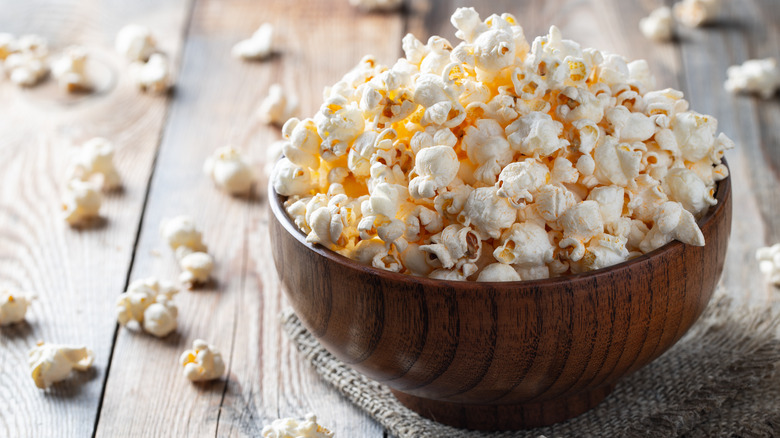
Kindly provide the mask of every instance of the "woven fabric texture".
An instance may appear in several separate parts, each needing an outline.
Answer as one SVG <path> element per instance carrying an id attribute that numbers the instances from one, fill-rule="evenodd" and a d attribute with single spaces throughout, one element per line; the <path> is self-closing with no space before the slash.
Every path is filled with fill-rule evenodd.
<path id="1" fill-rule="evenodd" d="M 780 436 L 780 340 L 778 336 L 779 316 L 767 310 L 734 309 L 727 298 L 723 297 L 712 301 L 704 315 L 676 345 L 649 365 L 620 381 L 614 391 L 596 408 L 578 417 L 551 426 L 523 431 L 501 432 L 477 432 L 449 427 L 424 418 L 400 404 L 386 387 L 371 380 L 351 369 L 325 350 L 304 327 L 292 310 L 282 314 L 284 329 L 297 348 L 320 375 L 353 404 L 366 412 L 397 438 L 444 437 L 454 438 L 489 437 L 599 437 L 603 436 L 636 437 L 708 437 L 719 436 L 764 437 Z"/>

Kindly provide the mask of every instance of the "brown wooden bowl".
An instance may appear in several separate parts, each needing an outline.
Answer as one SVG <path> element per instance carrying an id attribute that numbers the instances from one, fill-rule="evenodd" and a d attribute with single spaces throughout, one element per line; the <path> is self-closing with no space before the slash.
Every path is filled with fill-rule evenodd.
<path id="1" fill-rule="evenodd" d="M 279 277 L 299 318 L 328 351 L 356 370 L 389 387 L 403 404 L 424 416 L 457 427 L 487 430 L 509 430 L 553 424 L 578 415 L 593 407 L 611 392 L 617 380 L 654 360 L 680 339 L 705 309 L 722 272 L 731 226 L 731 191 L 729 178 L 718 183 L 717 202 L 699 222 L 707 244 L 700 248 L 675 241 L 635 259 L 597 271 L 544 280 L 486 283 L 438 280 L 393 273 L 363 265 L 320 246 L 306 243 L 304 234 L 288 219 L 280 198 L 269 183 L 270 229 L 273 255 Z"/>

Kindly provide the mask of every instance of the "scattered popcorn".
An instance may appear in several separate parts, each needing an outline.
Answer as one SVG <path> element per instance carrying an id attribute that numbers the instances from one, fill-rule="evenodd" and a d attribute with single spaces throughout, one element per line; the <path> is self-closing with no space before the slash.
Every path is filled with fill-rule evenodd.
<path id="1" fill-rule="evenodd" d="M 40 36 L 34 35 L 25 35 L 18 39 L 15 44 L 11 41 L 7 42 L 5 47 L 2 51 L 7 52 L 3 64 L 6 74 L 12 82 L 20 86 L 28 87 L 33 86 L 40 82 L 49 72 L 48 61 L 48 49 L 46 40 Z M 16 50 L 11 52 L 12 48 Z"/>
<path id="2" fill-rule="evenodd" d="M 353 6 L 369 11 L 387 11 L 396 9 L 400 8 L 404 4 L 403 0 L 349 0 L 349 3 Z"/>
<path id="3" fill-rule="evenodd" d="M 163 337 L 176 329 L 178 310 L 172 301 L 173 297 L 179 291 L 170 283 L 152 278 L 134 280 L 128 287 L 128 290 L 118 297 L 116 307 L 117 320 L 122 326 L 126 325 L 131 321 L 136 321 L 145 331 L 159 337 Z"/>
<path id="4" fill-rule="evenodd" d="M 75 179 L 68 180 L 63 198 L 62 209 L 64 219 L 72 226 L 76 226 L 84 224 L 98 217 L 102 199 L 101 195 L 98 189 L 92 182 Z"/>
<path id="5" fill-rule="evenodd" d="M 759 267 L 761 271 L 766 277 L 768 281 L 776 286 L 780 286 L 780 243 L 770 246 L 772 247 L 764 247 L 757 250 L 756 254 L 756 258 L 759 262 Z"/>
<path id="6" fill-rule="evenodd" d="M 253 34 L 250 38 L 242 41 L 233 46 L 231 53 L 235 57 L 250 60 L 259 60 L 267 58 L 273 53 L 273 26 L 269 23 L 263 23 Z"/>
<path id="7" fill-rule="evenodd" d="M 0 289 L 0 326 L 8 325 L 20 322 L 24 320 L 27 309 L 31 302 L 31 297 L 25 294 L 15 293 L 6 289 Z"/>
<path id="8" fill-rule="evenodd" d="M 718 131 L 716 119 L 689 110 L 681 92 L 672 89 L 656 90 L 647 62 L 580 47 L 575 41 L 565 40 L 555 26 L 529 44 L 515 18 L 508 14 L 490 16 L 484 22 L 472 8 L 459 8 L 452 17 L 459 45 L 433 35 L 426 44 L 407 34 L 402 43 L 406 56 L 390 67 L 379 65 L 372 56 L 366 56 L 336 84 L 325 89 L 321 108 L 313 118 L 291 119 L 282 127 L 284 157 L 279 159 L 271 179 L 277 194 L 287 197 L 284 206 L 291 220 L 306 234 L 307 243 L 319 244 L 366 265 L 391 271 L 451 280 L 507 281 L 530 280 L 587 271 L 614 265 L 677 240 L 694 246 L 705 244 L 697 222 L 715 202 L 716 183 L 729 175 L 720 159 L 734 143 Z"/>
<path id="9" fill-rule="evenodd" d="M 214 182 L 217 187 L 233 195 L 245 194 L 251 191 L 253 180 L 253 173 L 252 169 L 243 158 L 238 150 L 234 149 L 229 146 L 219 148 L 210 156 L 206 160 L 204 164 L 204 171 Z"/>
<path id="10" fill-rule="evenodd" d="M 144 63 L 139 61 L 134 63 L 131 70 L 134 80 L 137 85 L 142 91 L 160 94 L 167 92 L 170 84 L 170 72 L 167 58 L 161 54 L 155 53 L 150 56 L 148 61 Z"/>
<path id="11" fill-rule="evenodd" d="M 697 27 L 705 24 L 711 21 L 719 14 L 721 6 L 721 0 L 683 0 L 674 4 L 673 9 L 674 15 L 677 20 L 688 27 Z"/>
<path id="12" fill-rule="evenodd" d="M 29 353 L 29 357 L 28 361 L 30 368 L 32 377 L 37 387 L 43 389 L 48 388 L 54 383 L 64 380 L 70 375 L 72 370 L 85 371 L 91 367 L 94 359 L 93 353 L 85 347 L 70 346 L 66 345 L 50 344 L 39 342 Z"/>
<path id="13" fill-rule="evenodd" d="M 639 23 L 640 30 L 645 37 L 652 40 L 661 42 L 670 41 L 673 37 L 673 28 L 674 22 L 671 9 L 665 6 L 652 11 L 649 16 L 641 19 Z"/>
<path id="14" fill-rule="evenodd" d="M 90 89 L 91 85 L 86 73 L 87 52 L 82 46 L 72 46 L 65 49 L 64 54 L 52 65 L 52 73 L 57 80 L 61 88 L 67 92 L 75 92 L 86 91 Z"/>
<path id="15" fill-rule="evenodd" d="M 179 278 L 180 282 L 191 288 L 196 285 L 207 283 L 213 269 L 214 261 L 213 257 L 206 252 L 198 251 L 193 251 L 186 247 L 179 247 L 176 251 L 176 255 L 182 270 Z"/>
<path id="16" fill-rule="evenodd" d="M 273 84 L 269 89 L 268 95 L 263 101 L 258 109 L 258 115 L 263 122 L 270 124 L 282 125 L 289 119 L 295 116 L 298 110 L 298 104 L 296 100 L 287 96 L 287 94 L 279 84 Z"/>
<path id="17" fill-rule="evenodd" d="M 220 378 L 225 372 L 226 367 L 220 352 L 212 345 L 210 345 L 205 341 L 198 339 L 193 342 L 193 348 L 184 352 L 180 358 L 180 362 L 184 369 L 184 376 L 191 381 L 206 381 Z"/>
<path id="18" fill-rule="evenodd" d="M 762 98 L 767 99 L 775 95 L 780 86 L 780 70 L 778 67 L 776 59 L 772 58 L 748 60 L 743 63 L 744 64 L 732 66 L 727 69 L 727 73 L 728 77 L 724 85 L 725 90 L 733 93 L 742 92 L 755 93 L 759 94 Z"/>
<path id="19" fill-rule="evenodd" d="M 138 61 L 145 62 L 157 51 L 156 42 L 149 29 L 143 26 L 135 24 L 129 24 L 124 27 L 118 32 L 115 43 L 115 48 L 117 52 L 123 56 L 129 61 L 134 62 Z"/>
<path id="20" fill-rule="evenodd" d="M 201 232 L 197 230 L 194 221 L 191 217 L 182 215 L 170 219 L 166 219 L 162 221 L 160 229 L 161 235 L 166 243 L 175 251 L 180 247 L 185 247 L 195 251 L 206 251 L 207 247 L 203 244 Z"/>
<path id="21" fill-rule="evenodd" d="M 317 418 L 315 414 L 310 413 L 305 416 L 304 422 L 294 418 L 286 418 L 274 420 L 271 424 L 264 427 L 262 431 L 263 438 L 330 438 L 334 436 L 332 432 L 317 423 Z"/>
<path id="22" fill-rule="evenodd" d="M 114 145 L 106 139 L 97 137 L 90 140 L 83 144 L 76 159 L 69 172 L 72 178 L 85 181 L 97 176 L 101 179 L 101 185 L 103 189 L 109 191 L 118 188 L 121 184 L 119 174 L 113 162 L 114 152 Z"/>

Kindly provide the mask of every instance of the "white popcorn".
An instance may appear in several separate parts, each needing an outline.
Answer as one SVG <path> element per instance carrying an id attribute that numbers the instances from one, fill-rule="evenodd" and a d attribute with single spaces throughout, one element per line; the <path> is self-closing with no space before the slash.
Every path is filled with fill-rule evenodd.
<path id="1" fill-rule="evenodd" d="M 504 130 L 498 122 L 492 119 L 478 119 L 473 126 L 468 127 L 462 141 L 470 160 L 479 166 L 474 171 L 475 178 L 479 181 L 490 184 L 494 184 L 498 175 L 504 167 L 512 161 L 513 155 L 510 145 L 504 135 Z"/>
<path id="2" fill-rule="evenodd" d="M 138 62 L 134 63 L 131 72 L 135 83 L 142 91 L 160 94 L 167 92 L 170 85 L 170 68 L 167 58 L 161 54 L 155 53 L 150 56 L 148 61 L 144 63 Z"/>
<path id="3" fill-rule="evenodd" d="M 149 29 L 143 26 L 135 24 L 129 24 L 122 28 L 118 33 L 115 42 L 115 50 L 129 61 L 134 62 L 136 61 L 145 62 L 157 51 L 156 42 Z"/>
<path id="4" fill-rule="evenodd" d="M 158 333 L 163 332 L 167 328 L 164 324 L 170 325 L 170 319 L 162 320 L 160 316 L 162 310 L 158 308 L 148 311 L 151 306 L 159 302 L 165 311 L 173 306 L 173 327 L 175 328 L 176 310 L 172 303 L 173 296 L 179 292 L 173 284 L 151 277 L 137 280 L 130 283 L 126 292 L 122 293 L 117 299 L 116 306 L 117 321 L 122 325 L 126 325 L 131 321 L 136 321 L 142 328 L 146 329 L 146 317 L 152 317 L 150 324 L 151 329 Z M 171 312 L 167 311 L 169 317 Z"/>
<path id="5" fill-rule="evenodd" d="M 577 200 L 574 194 L 563 186 L 547 184 L 543 186 L 539 189 L 535 204 L 534 205 L 538 213 L 545 221 L 552 222 L 556 222 L 561 215 L 576 204 Z"/>
<path id="6" fill-rule="evenodd" d="M 703 246 L 705 243 L 703 235 L 696 223 L 694 216 L 679 203 L 670 201 L 663 204 L 659 207 L 655 218 L 653 226 L 640 244 L 640 250 L 646 253 L 651 251 L 664 245 L 672 240 L 678 240 L 686 244 L 697 246 Z"/>
<path id="7" fill-rule="evenodd" d="M 653 221 L 656 211 L 663 203 L 668 201 L 668 197 L 666 193 L 663 189 L 660 182 L 647 175 L 640 175 L 635 182 L 635 186 L 626 192 L 629 197 L 629 201 L 626 205 L 634 218 L 648 222 Z"/>
<path id="8" fill-rule="evenodd" d="M 234 57 L 249 60 L 261 60 L 269 57 L 273 52 L 273 26 L 269 23 L 263 23 L 252 35 L 250 38 L 241 41 L 232 47 L 231 53 Z"/>
<path id="9" fill-rule="evenodd" d="M 713 117 L 691 112 L 677 113 L 672 120 L 672 130 L 681 154 L 682 158 L 688 161 L 698 161 L 711 153 L 714 142 L 717 129 L 717 122 Z"/>
<path id="10" fill-rule="evenodd" d="M 671 9 L 665 6 L 652 11 L 649 16 L 641 19 L 639 23 L 640 30 L 645 37 L 652 40 L 661 42 L 670 41 L 673 37 L 673 24 L 674 22 Z"/>
<path id="11" fill-rule="evenodd" d="M 456 176 L 459 168 L 459 161 L 456 153 L 450 146 L 433 146 L 421 150 L 415 157 L 415 165 L 413 171 L 417 176 L 412 179 L 409 183 L 409 192 L 412 197 L 417 199 L 434 197 L 439 190 L 449 185 Z"/>
<path id="12" fill-rule="evenodd" d="M 229 146 L 225 146 L 215 150 L 214 153 L 205 160 L 203 169 L 205 174 L 211 178 L 216 186 L 230 194 L 235 195 L 248 194 L 251 190 L 253 179 L 253 172 L 248 163 L 244 160 L 239 151 Z"/>
<path id="13" fill-rule="evenodd" d="M 18 44 L 15 38 L 12 34 L 6 33 L 0 33 L 0 61 L 4 61 L 11 53 L 18 51 Z M 3 64 L 0 62 L 0 66 Z"/>
<path id="14" fill-rule="evenodd" d="M 349 0 L 349 3 L 353 6 L 369 11 L 387 11 L 396 9 L 400 8 L 404 4 L 403 0 Z"/>
<path id="15" fill-rule="evenodd" d="M 741 92 L 756 93 L 764 99 L 772 98 L 780 86 L 780 71 L 775 58 L 767 58 L 765 59 L 754 59 L 745 61 L 743 64 L 731 66 L 727 70 L 728 77 L 724 84 L 725 90 L 734 93 Z"/>
<path id="16" fill-rule="evenodd" d="M 297 100 L 288 96 L 284 89 L 278 84 L 272 84 L 269 89 L 267 97 L 262 102 L 258 110 L 258 115 L 263 122 L 270 124 L 282 125 L 289 119 L 297 115 L 298 109 L 298 105 Z"/>
<path id="17" fill-rule="evenodd" d="M 759 248 L 756 252 L 756 259 L 759 263 L 760 270 L 765 276 L 770 283 L 780 287 L 780 244 L 776 244 L 769 247 L 765 247 Z"/>
<path id="18" fill-rule="evenodd" d="M 503 230 L 510 227 L 515 220 L 517 215 L 515 208 L 504 198 L 498 196 L 496 187 L 483 187 L 473 190 L 467 200 L 462 211 L 458 216 L 458 221 L 465 226 L 471 225 L 483 236 L 494 238 L 498 238 Z"/>
<path id="19" fill-rule="evenodd" d="M 145 331 L 157 337 L 165 337 L 176 329 L 177 323 L 178 309 L 172 301 L 166 297 L 158 295 L 155 302 L 148 306 L 145 310 L 142 325 Z"/>
<path id="20" fill-rule="evenodd" d="M 493 254 L 496 260 L 502 263 L 514 265 L 521 267 L 532 267 L 545 265 L 552 261 L 554 248 L 551 244 L 546 230 L 538 225 L 530 222 L 516 223 L 509 229 L 504 232 L 501 237 L 501 245 L 496 247 Z"/>
<path id="21" fill-rule="evenodd" d="M 514 150 L 528 156 L 536 156 L 541 157 L 548 156 L 564 146 L 568 145 L 568 141 L 558 138 L 562 131 L 563 127 L 562 123 L 554 120 L 549 114 L 538 112 L 533 112 L 529 114 L 521 117 L 511 124 L 506 129 L 507 139 Z"/>
<path id="22" fill-rule="evenodd" d="M 605 225 L 609 225 L 615 222 L 621 217 L 623 212 L 625 192 L 623 188 L 615 186 L 600 186 L 592 189 L 586 200 L 592 200 L 598 203 L 602 219 Z"/>
<path id="23" fill-rule="evenodd" d="M 316 187 L 315 183 L 312 179 L 311 173 L 308 168 L 296 165 L 286 158 L 282 158 L 277 164 L 276 171 L 273 178 L 274 190 L 279 194 L 285 196 L 293 196 L 298 195 L 302 196 L 309 195 L 312 190 Z"/>
<path id="24" fill-rule="evenodd" d="M 719 14 L 721 6 L 721 0 L 682 0 L 672 6 L 675 18 L 681 23 L 689 27 L 697 27 L 713 20 Z"/>
<path id="25" fill-rule="evenodd" d="M 67 183 L 63 197 L 62 210 L 65 221 L 72 226 L 77 226 L 85 224 L 99 216 L 99 211 L 102 201 L 100 193 L 93 183 L 71 178 Z"/>
<path id="26" fill-rule="evenodd" d="M 69 172 L 72 178 L 76 178 L 80 180 L 85 181 L 97 176 L 101 178 L 101 185 L 104 190 L 113 190 L 121 186 L 121 182 L 119 174 L 113 162 L 113 159 L 115 150 L 113 144 L 106 139 L 97 137 L 90 140 L 83 144 Z"/>
<path id="27" fill-rule="evenodd" d="M 521 281 L 521 277 L 513 267 L 503 263 L 492 263 L 481 270 L 477 280 L 479 282 L 493 282 L 516 281 Z"/>
<path id="28" fill-rule="evenodd" d="M 284 418 L 275 420 L 269 425 L 264 426 L 262 432 L 263 438 L 329 438 L 333 437 L 333 433 L 317 423 L 317 418 L 314 414 L 310 413 L 305 416 L 305 421 L 300 421 L 294 418 Z"/>
<path id="29" fill-rule="evenodd" d="M 283 125 L 282 132 L 285 139 L 289 140 L 289 143 L 285 145 L 283 151 L 285 156 L 293 163 L 302 166 L 315 169 L 319 167 L 320 161 L 318 154 L 320 145 L 322 141 L 317 132 L 317 128 L 315 122 L 311 119 L 300 120 L 296 118 L 291 118 Z M 348 159 L 353 160 L 352 153 L 356 148 L 353 148 Z M 350 168 L 353 172 L 358 173 L 351 163 Z M 366 172 L 359 172 L 364 175 L 368 174 L 367 168 Z M 354 142 L 357 147 L 359 139 Z M 363 157 L 367 160 L 370 157 L 370 153 L 368 157 Z M 369 142 L 373 147 L 373 140 Z"/>
<path id="30" fill-rule="evenodd" d="M 30 87 L 39 83 L 47 74 L 49 70 L 48 63 L 48 49 L 46 40 L 39 36 L 35 35 L 25 35 L 18 39 L 15 46 L 16 51 L 10 53 L 4 58 L 3 67 L 8 77 L 14 84 L 25 87 Z M 5 47 L 9 48 L 10 44 Z"/>
<path id="31" fill-rule="evenodd" d="M 670 170 L 665 176 L 663 184 L 665 190 L 668 194 L 670 200 L 679 202 L 686 210 L 690 212 L 696 217 L 700 217 L 710 206 L 715 205 L 717 201 L 713 196 L 714 190 L 709 189 L 699 177 L 691 170 L 684 168 L 676 168 Z"/>
<path id="32" fill-rule="evenodd" d="M 502 198 L 507 198 L 514 207 L 519 207 L 523 205 L 527 202 L 533 202 L 535 195 L 542 186 L 551 181 L 551 173 L 547 166 L 543 164 L 537 159 L 529 158 L 522 161 L 511 163 L 504 167 L 501 171 L 497 185 L 498 189 L 496 195 Z"/>
<path id="33" fill-rule="evenodd" d="M 52 65 L 52 73 L 57 80 L 61 88 L 68 92 L 76 92 L 89 90 L 91 86 L 90 81 L 86 74 L 87 51 L 81 46 L 72 46 L 65 49 L 64 54 Z"/>
<path id="34" fill-rule="evenodd" d="M 24 320 L 27 309 L 31 302 L 31 297 L 26 294 L 17 293 L 6 289 L 0 289 L 0 326 L 8 325 L 20 322 Z"/>
<path id="35" fill-rule="evenodd" d="M 560 241 L 559 247 L 564 249 L 571 248 L 569 255 L 569 259 L 573 261 L 578 261 L 585 255 L 585 249 L 584 245 L 593 237 L 603 232 L 604 227 L 599 204 L 591 200 L 587 200 L 577 204 L 569 209 L 560 217 L 559 222 L 563 230 L 563 240 Z"/>
<path id="36" fill-rule="evenodd" d="M 180 282 L 191 287 L 198 284 L 204 284 L 208 282 L 214 265 L 214 258 L 209 254 L 202 251 L 193 251 L 186 247 L 179 247 L 176 252 L 182 272 L 179 277 Z"/>
<path id="37" fill-rule="evenodd" d="M 200 339 L 196 339 L 193 343 L 193 348 L 184 351 L 180 358 L 180 363 L 183 368 L 183 372 L 186 378 L 193 382 L 213 380 L 219 378 L 225 373 L 226 367 L 221 354 L 215 347 Z"/>
<path id="38" fill-rule="evenodd" d="M 351 104 L 341 97 L 335 97 L 325 102 L 316 117 L 318 135 L 322 140 L 320 151 L 323 158 L 330 161 L 346 154 L 349 144 L 363 131 L 365 124 L 362 113 L 355 103 Z"/>
<path id="39" fill-rule="evenodd" d="M 606 136 L 604 140 L 595 148 L 594 154 L 594 158 L 596 165 L 595 175 L 602 181 L 621 186 L 627 186 L 639 175 L 640 171 L 642 156 L 642 151 L 632 149 L 633 145 L 626 143 L 619 143 L 618 140 L 611 136 Z"/>
<path id="40" fill-rule="evenodd" d="M 420 250 L 429 254 L 429 264 L 434 267 L 447 269 L 456 268 L 460 268 L 466 265 L 471 265 L 476 271 L 476 266 L 472 264 L 480 257 L 481 251 L 481 241 L 478 234 L 473 231 L 470 227 L 454 224 L 446 227 L 439 233 L 431 237 L 431 244 L 420 246 Z M 471 275 L 471 271 L 465 276 Z"/>
<path id="41" fill-rule="evenodd" d="M 592 270 L 600 269 L 620 263 L 628 259 L 629 253 L 626 246 L 627 238 L 620 236 L 614 236 L 607 234 L 601 234 L 591 239 L 582 258 L 571 265 L 574 272 L 582 272 Z"/>
<path id="42" fill-rule="evenodd" d="M 28 362 L 33 380 L 38 388 L 45 389 L 57 382 L 64 380 L 70 375 L 73 370 L 81 371 L 85 371 L 90 368 L 94 360 L 94 356 L 91 350 L 84 347 L 54 344 L 47 344 L 40 341 L 29 353 Z"/>
<path id="43" fill-rule="evenodd" d="M 623 105 L 608 109 L 605 113 L 605 115 L 613 130 L 611 134 L 622 142 L 628 143 L 647 140 L 655 134 L 656 126 L 654 120 L 641 113 L 631 112 Z"/>
<path id="44" fill-rule="evenodd" d="M 180 247 L 185 247 L 194 251 L 206 251 L 207 249 L 202 240 L 202 234 L 197 228 L 193 219 L 188 216 L 182 215 L 169 219 L 165 219 L 161 222 L 160 231 L 163 240 L 175 251 Z"/>

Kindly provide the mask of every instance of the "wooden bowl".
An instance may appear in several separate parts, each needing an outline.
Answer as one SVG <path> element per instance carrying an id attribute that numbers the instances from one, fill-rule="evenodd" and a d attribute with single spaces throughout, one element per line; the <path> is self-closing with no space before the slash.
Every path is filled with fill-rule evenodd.
<path id="1" fill-rule="evenodd" d="M 731 191 L 729 178 L 719 182 L 716 204 L 699 222 L 707 244 L 703 247 L 689 246 L 676 241 L 635 259 L 597 271 L 544 280 L 498 283 L 462 282 L 430 279 L 384 271 L 363 265 L 320 246 L 305 243 L 305 235 L 288 219 L 280 197 L 269 187 L 270 229 L 273 255 L 279 276 L 297 315 L 328 351 L 356 370 L 389 387 L 403 404 L 424 416 L 455 427 L 486 430 L 509 430 L 547 425 L 568 419 L 591 409 L 609 394 L 618 380 L 652 361 L 678 341 L 705 309 L 722 272 L 731 226 Z"/>

